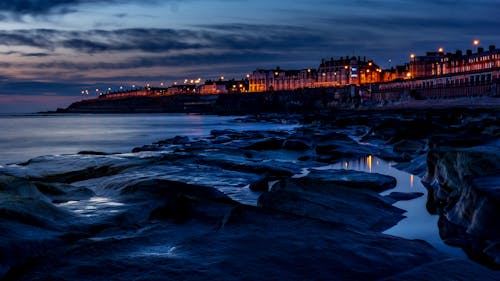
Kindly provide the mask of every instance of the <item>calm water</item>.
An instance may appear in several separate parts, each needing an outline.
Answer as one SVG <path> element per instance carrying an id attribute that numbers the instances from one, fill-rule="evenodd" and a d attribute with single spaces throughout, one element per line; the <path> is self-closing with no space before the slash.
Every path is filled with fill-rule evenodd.
<path id="1" fill-rule="evenodd" d="M 392 167 L 391 163 L 369 155 L 368 157 L 355 160 L 341 161 L 343 162 L 319 168 L 322 169 L 348 169 L 388 175 L 395 177 L 397 181 L 397 186 L 393 189 L 383 192 L 382 195 L 387 195 L 392 192 L 419 192 L 424 193 L 424 196 L 408 201 L 400 201 L 392 205 L 406 211 L 406 218 L 402 220 L 395 226 L 385 231 L 384 233 L 409 239 L 419 239 L 427 241 L 438 250 L 456 257 L 467 257 L 461 249 L 447 245 L 443 241 L 440 237 L 437 224 L 438 220 L 438 216 L 429 214 L 426 209 L 427 190 L 423 185 L 420 178 L 416 176 Z"/>
<path id="2" fill-rule="evenodd" d="M 262 123 L 248 123 L 244 124 L 233 122 L 236 117 L 175 114 L 132 114 L 100 115 L 92 114 L 86 115 L 73 115 L 0 115 L 0 164 L 15 163 L 26 161 L 37 156 L 59 154 L 73 154 L 85 150 L 107 152 L 128 152 L 133 148 L 178 135 L 191 136 L 201 136 L 208 135 L 212 129 L 256 130 L 269 129 L 289 129 L 295 127 L 291 125 L 270 124 Z"/>

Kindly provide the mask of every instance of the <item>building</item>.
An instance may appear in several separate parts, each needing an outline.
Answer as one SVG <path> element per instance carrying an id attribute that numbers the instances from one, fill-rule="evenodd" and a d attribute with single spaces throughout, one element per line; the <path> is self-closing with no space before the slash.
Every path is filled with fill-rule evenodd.
<path id="1" fill-rule="evenodd" d="M 494 45 L 490 45 L 487 51 L 484 48 L 478 47 L 477 53 L 473 53 L 472 50 L 467 50 L 465 54 L 460 50 L 458 50 L 454 53 L 444 53 L 442 48 L 437 52 L 429 52 L 424 56 L 411 56 L 410 67 L 410 78 L 429 78 L 457 74 L 474 73 L 485 72 L 484 80 L 482 76 L 474 77 L 474 84 L 477 78 L 479 81 L 486 80 L 498 79 L 498 77 L 492 77 L 493 71 L 492 70 L 500 67 L 500 49 L 497 49 Z M 461 83 L 465 83 L 465 81 L 461 81 Z M 485 73 L 486 72 L 492 72 L 492 73 Z M 470 83 L 472 78 L 470 78 Z"/>
<path id="2" fill-rule="evenodd" d="M 228 93 L 227 89 L 225 84 L 221 84 L 216 82 L 208 81 L 203 85 L 201 86 L 200 93 L 203 94 L 223 94 Z"/>
<path id="3" fill-rule="evenodd" d="M 325 60 L 323 59 L 318 69 L 318 76 L 317 81 L 315 84 L 316 87 L 330 87 L 350 85 L 358 85 L 373 83 L 377 83 L 381 81 L 381 77 L 382 69 L 371 60 L 366 61 L 366 57 L 361 60 L 361 57 L 341 57 L 338 59 L 331 58 L 330 60 Z"/>

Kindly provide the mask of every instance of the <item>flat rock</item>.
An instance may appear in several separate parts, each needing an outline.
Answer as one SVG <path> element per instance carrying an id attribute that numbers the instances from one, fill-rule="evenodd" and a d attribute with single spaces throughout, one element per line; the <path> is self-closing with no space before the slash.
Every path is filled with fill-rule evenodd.
<path id="1" fill-rule="evenodd" d="M 282 148 L 284 141 L 283 139 L 275 138 L 269 138 L 264 140 L 258 141 L 245 147 L 244 148 L 244 149 L 255 150 L 278 150 Z"/>
<path id="2" fill-rule="evenodd" d="M 309 180 L 324 183 L 330 183 L 358 189 L 367 189 L 378 192 L 381 192 L 395 187 L 397 183 L 395 178 L 393 177 L 376 173 L 372 173 L 350 170 L 338 169 L 320 170 L 312 169 L 310 172 L 303 180 Z"/>
<path id="3" fill-rule="evenodd" d="M 388 197 L 395 200 L 396 201 L 406 201 L 415 199 L 420 197 L 424 195 L 424 193 L 418 192 L 392 192 L 386 197 Z"/>
<path id="4" fill-rule="evenodd" d="M 414 140 L 402 140 L 393 144 L 393 151 L 399 153 L 405 153 L 403 152 L 410 153 L 416 153 L 422 151 L 425 147 L 425 146 L 422 142 Z"/>
<path id="5" fill-rule="evenodd" d="M 261 194 L 258 202 L 258 206 L 286 212 L 301 216 L 344 225 L 357 229 L 376 231 L 383 231 L 393 226 L 402 219 L 404 211 L 393 206 L 381 196 L 375 192 L 364 189 L 355 189 L 339 185 L 332 182 L 318 181 L 306 177 L 283 180 L 272 187 L 270 192 Z"/>

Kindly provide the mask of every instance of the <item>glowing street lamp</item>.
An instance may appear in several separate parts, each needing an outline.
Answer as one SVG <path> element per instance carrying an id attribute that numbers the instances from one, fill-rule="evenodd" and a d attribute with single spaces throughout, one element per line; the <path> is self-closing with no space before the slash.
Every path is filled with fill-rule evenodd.
<path id="1" fill-rule="evenodd" d="M 479 40 L 475 39 L 473 42 L 474 46 L 478 46 L 480 42 Z"/>
<path id="2" fill-rule="evenodd" d="M 410 58 L 413 60 L 415 58 L 415 54 L 411 53 L 413 54 L 410 54 Z"/>
<path id="3" fill-rule="evenodd" d="M 444 51 L 444 50 L 441 46 L 438 50 L 439 53 L 443 53 Z"/>

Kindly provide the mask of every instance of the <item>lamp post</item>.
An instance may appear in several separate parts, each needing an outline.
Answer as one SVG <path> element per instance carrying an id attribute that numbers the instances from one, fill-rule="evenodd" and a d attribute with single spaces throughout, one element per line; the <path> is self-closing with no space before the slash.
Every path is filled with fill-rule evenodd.
<path id="1" fill-rule="evenodd" d="M 410 63 L 410 79 L 413 78 L 415 71 L 416 73 L 415 68 L 416 68 L 415 63 L 415 55 L 416 54 L 412 53 L 410 55 L 411 60 Z"/>
<path id="2" fill-rule="evenodd" d="M 348 85 L 349 83 L 349 73 L 348 68 L 349 68 L 346 64 L 344 67 L 346 74 L 346 81 L 345 85 Z"/>
<path id="3" fill-rule="evenodd" d="M 479 51 L 479 47 L 480 41 L 478 39 L 474 39 L 476 40 L 473 40 L 473 44 L 476 49 L 477 53 Z"/>

